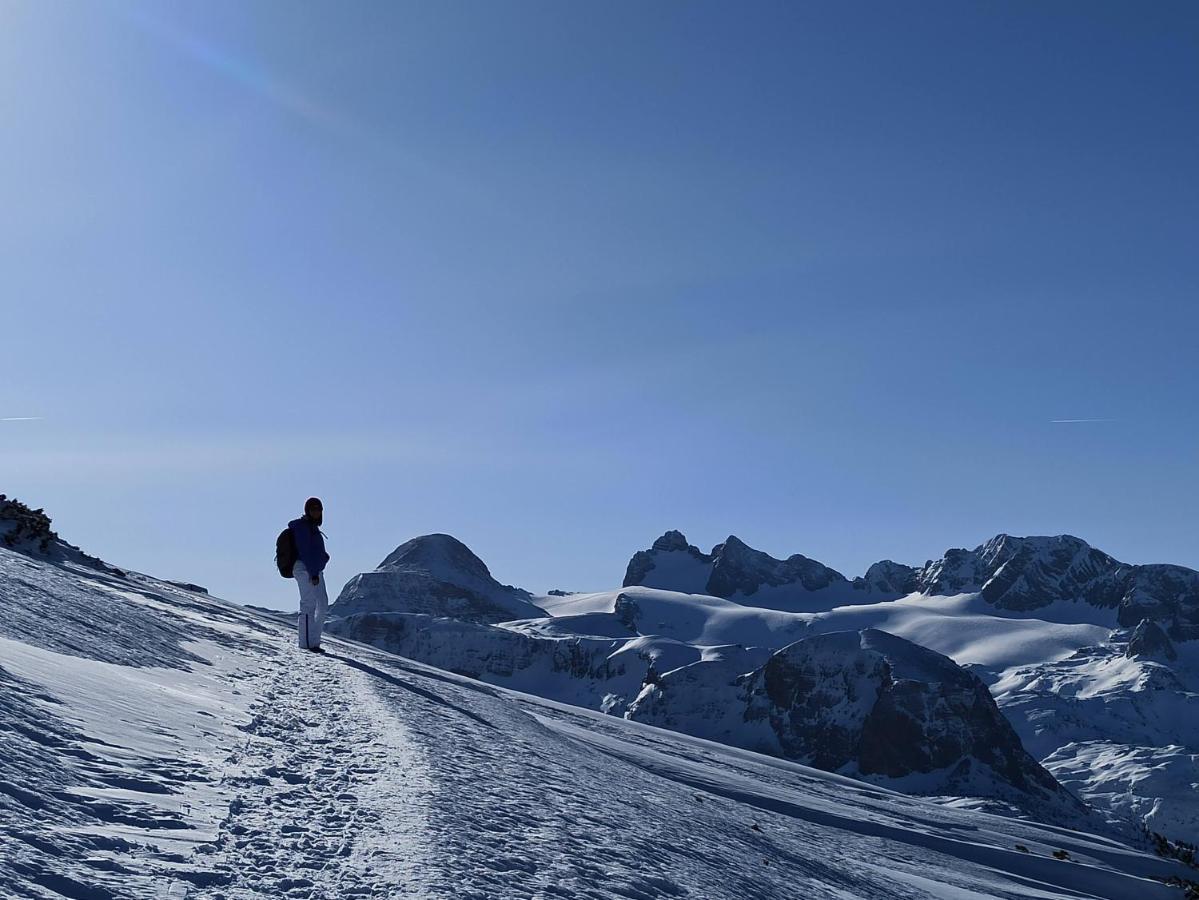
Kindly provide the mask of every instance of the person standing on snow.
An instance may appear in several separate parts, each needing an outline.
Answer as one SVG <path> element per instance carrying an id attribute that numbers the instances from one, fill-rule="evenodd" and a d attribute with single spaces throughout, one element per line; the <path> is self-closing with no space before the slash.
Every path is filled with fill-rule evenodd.
<path id="1" fill-rule="evenodd" d="M 328 606 L 328 598 L 323 576 L 324 569 L 330 558 L 324 547 L 324 539 L 320 527 L 323 521 L 323 505 L 320 499 L 313 497 L 306 500 L 303 516 L 290 522 L 288 526 L 293 535 L 297 558 L 294 565 L 293 574 L 299 588 L 300 602 L 298 625 L 298 644 L 300 648 L 319 653 L 324 652 L 320 645 L 323 625 Z"/>

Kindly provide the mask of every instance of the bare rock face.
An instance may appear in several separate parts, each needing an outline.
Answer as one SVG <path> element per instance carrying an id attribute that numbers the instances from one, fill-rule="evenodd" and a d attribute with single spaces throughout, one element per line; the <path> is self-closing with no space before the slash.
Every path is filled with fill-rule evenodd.
<path id="1" fill-rule="evenodd" d="M 919 577 L 921 590 L 929 594 L 949 594 L 981 591 L 984 598 L 998 607 L 1015 611 L 1031 611 L 1060 599 L 1084 599 L 1091 605 L 1116 608 L 1122 596 L 1121 582 L 1127 567 L 1078 538 L 1067 535 L 1023 538 L 1000 534 L 973 550 L 957 549 L 947 550 L 943 559 L 927 564 Z"/>
<path id="2" fill-rule="evenodd" d="M 1147 619 L 1142 619 L 1133 632 L 1125 654 L 1128 658 L 1141 657 L 1174 661 L 1178 658 L 1178 654 L 1167 634 L 1155 623 Z"/>
<path id="3" fill-rule="evenodd" d="M 496 581 L 483 562 L 462 543 L 449 535 L 433 534 L 412 539 L 389 554 L 376 570 L 354 576 L 345 586 L 330 610 L 330 615 L 344 617 L 365 613 L 406 613 L 452 617 L 464 622 L 489 623 L 545 616 L 545 611 L 531 602 L 532 593 Z"/>
<path id="4" fill-rule="evenodd" d="M 34 509 L 16 499 L 0 493 L 0 546 L 26 555 L 39 557 L 56 562 L 67 561 L 84 565 L 123 577 L 125 573 L 84 552 L 77 547 L 65 541 L 51 528 L 52 520 L 41 508 Z"/>
<path id="5" fill-rule="evenodd" d="M 779 560 L 750 547 L 732 535 L 722 544 L 717 546 L 712 553 L 714 560 L 709 585 L 711 595 L 727 598 L 739 593 L 750 597 L 764 586 L 778 587 L 796 585 L 809 592 L 821 590 L 835 584 L 845 585 L 846 578 L 838 572 L 816 561 L 798 554 Z"/>
<path id="6" fill-rule="evenodd" d="M 1028 613 L 1056 603 L 1080 603 L 1113 611 L 1115 623 L 1124 628 L 1132 628 L 1145 619 L 1162 624 L 1173 639 L 1184 640 L 1199 638 L 1199 572 L 1175 565 L 1128 565 L 1068 534 L 1050 537 L 1016 537 L 1001 534 L 972 550 L 948 550 L 942 559 L 927 564 L 918 574 L 919 589 L 926 594 L 980 593 L 984 599 L 1001 609 Z"/>
<path id="7" fill-rule="evenodd" d="M 686 537 L 678 530 L 670 530 L 654 541 L 650 549 L 636 552 L 628 565 L 622 586 L 648 586 L 694 593 L 703 592 L 698 589 L 706 587 L 713 560 L 712 555 L 704 553 L 695 546 L 688 543 Z"/>
<path id="8" fill-rule="evenodd" d="M 749 546 L 735 536 L 730 536 L 707 553 L 702 552 L 677 531 L 669 531 L 654 542 L 650 549 L 637 552 L 628 564 L 623 587 L 639 586 L 732 599 L 746 605 L 793 611 L 809 611 L 813 608 L 829 608 L 842 603 L 871 602 L 886 598 L 866 595 L 870 592 L 866 585 L 852 585 L 842 574 L 817 561 L 798 554 L 780 560 Z"/>
<path id="9" fill-rule="evenodd" d="M 1026 808 L 1050 806 L 1063 816 L 1081 815 L 1085 808 L 1027 753 L 1011 725 L 997 707 L 983 681 L 948 658 L 890 634 L 870 629 L 819 635 L 792 644 L 772 654 L 764 664 L 739 676 L 729 664 L 701 662 L 662 675 L 655 684 L 648 684 L 629 709 L 627 717 L 783 757 L 824 769 L 887 783 L 901 780 L 911 792 L 989 797 Z"/>
<path id="10" fill-rule="evenodd" d="M 889 560 L 883 560 L 870 566 L 864 576 L 853 578 L 854 589 L 869 591 L 884 595 L 892 594 L 903 596 L 919 590 L 919 569 Z"/>
<path id="11" fill-rule="evenodd" d="M 1131 629 L 1144 619 L 1160 624 L 1174 641 L 1199 639 L 1199 571 L 1167 564 L 1135 565 L 1125 564 L 1071 535 L 1019 537 L 1000 534 L 972 550 L 956 548 L 918 568 L 886 560 L 873 564 L 864 575 L 848 582 L 840 573 L 798 553 L 782 561 L 752 548 L 732 535 L 708 554 L 689 544 L 679 531 L 670 531 L 631 559 L 623 584 L 723 597 L 747 605 L 804 612 L 840 605 L 895 599 L 916 592 L 931 595 L 977 593 L 1000 610 L 1032 613 L 1057 603 L 1080 604 L 1111 612 L 1111 625 Z"/>
<path id="12" fill-rule="evenodd" d="M 0 542 L 7 548 L 21 550 L 30 550 L 42 554 L 47 554 L 61 541 L 51 527 L 51 518 L 41 509 L 32 509 L 25 504 L 15 499 L 9 499 L 6 495 L 0 494 Z"/>

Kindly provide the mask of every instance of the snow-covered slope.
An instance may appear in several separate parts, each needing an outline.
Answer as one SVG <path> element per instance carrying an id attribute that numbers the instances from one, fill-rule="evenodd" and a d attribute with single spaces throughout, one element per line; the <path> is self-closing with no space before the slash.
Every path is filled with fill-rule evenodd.
<path id="1" fill-rule="evenodd" d="M 948 656 L 986 680 L 1022 739 L 1049 771 L 1115 822 L 1142 822 L 1175 838 L 1199 843 L 1199 748 L 1186 726 L 1199 682 L 1183 661 L 1195 614 L 1194 572 L 1176 566 L 1128 566 L 1070 536 L 1018 538 L 1002 534 L 972 550 L 953 550 L 919 568 L 884 560 L 853 581 L 801 555 L 778 561 L 731 538 L 706 555 L 677 532 L 668 532 L 630 561 L 624 591 L 554 595 L 536 600 L 550 616 L 498 623 L 498 628 L 464 632 L 460 624 L 426 620 L 342 622 L 340 632 L 482 679 L 620 715 L 639 715 L 630 708 L 648 681 L 675 684 L 667 723 L 678 729 L 756 748 L 758 723 L 747 721 L 742 699 L 729 700 L 729 686 L 763 665 L 771 653 L 799 640 L 834 631 L 882 630 Z M 1093 661 L 1108 659 L 1144 675 L 1111 681 Z M 941 786 L 907 780 L 908 790 L 940 790 Z M 1084 716 L 1077 710 L 1084 695 L 1089 705 Z M 1146 733 L 1145 718 L 1158 724 Z"/>
<path id="2" fill-rule="evenodd" d="M 484 563 L 461 542 L 449 535 L 434 534 L 413 538 L 388 555 L 375 571 L 355 575 L 345 586 L 331 609 L 332 615 L 345 616 L 367 613 L 396 612 L 446 616 L 469 622 L 493 622 L 544 615 L 544 611 L 532 603 L 530 593 L 495 581 Z"/>
<path id="3" fill-rule="evenodd" d="M 1137 848 L 1105 838 L 922 801 L 802 766 L 494 687 L 333 638 L 324 657 L 297 650 L 286 622 L 137 574 L 120 574 L 0 551 L 0 896 L 47 898 L 225 898 L 412 897 L 416 898 L 653 897 L 736 898 L 1182 898 L 1182 890 L 1165 884 L 1192 871 Z"/>
<path id="4" fill-rule="evenodd" d="M 628 718 L 779 755 L 824 769 L 934 795 L 971 796 L 1003 801 L 1039 817 L 1079 825 L 1091 814 L 1028 754 L 981 680 L 941 655 L 884 632 L 873 630 L 824 634 L 798 641 L 772 654 L 764 664 L 746 674 L 738 675 L 743 659 L 705 660 L 674 670 L 647 684 L 627 712 Z"/>
<path id="5" fill-rule="evenodd" d="M 1091 623 L 1114 617 L 1114 610 L 1061 599 L 1029 613 L 998 608 L 977 593 L 950 597 L 911 596 L 894 602 L 832 610 L 813 617 L 808 625 L 814 633 L 877 627 L 945 654 L 982 676 L 1029 751 L 1066 787 L 1114 819 L 1142 820 L 1149 828 L 1176 839 L 1199 844 L 1199 664 L 1199 642 L 1172 643 L 1160 627 L 1147 622 L 1132 630 Z"/>
<path id="6" fill-rule="evenodd" d="M 804 623 L 808 633 L 875 628 L 899 635 L 971 666 L 995 685 L 996 696 L 1026 742 L 1055 776 L 1114 817 L 1130 817 L 1172 836 L 1199 844 L 1199 748 L 1191 729 L 1199 683 L 1184 647 L 1199 634 L 1199 572 L 1173 565 L 1128 565 L 1070 535 L 1022 537 L 1001 534 L 971 550 L 953 549 L 917 568 L 885 560 L 851 583 L 862 594 L 848 602 L 831 597 L 832 587 L 796 595 L 801 579 L 792 579 L 786 588 L 793 598 L 785 608 L 815 612 Z M 625 581 L 712 593 L 720 548 L 704 555 L 672 531 L 632 560 Z M 741 584 L 765 583 L 771 591 L 783 562 L 740 550 L 736 556 L 757 561 L 748 570 L 758 573 Z M 765 605 L 743 592 L 720 592 L 745 605 Z M 794 557 L 809 571 L 833 571 L 803 557 Z M 827 581 L 843 590 L 845 582 L 834 572 Z M 909 596 L 889 603 L 889 591 Z M 834 600 L 819 609 L 824 594 Z"/>

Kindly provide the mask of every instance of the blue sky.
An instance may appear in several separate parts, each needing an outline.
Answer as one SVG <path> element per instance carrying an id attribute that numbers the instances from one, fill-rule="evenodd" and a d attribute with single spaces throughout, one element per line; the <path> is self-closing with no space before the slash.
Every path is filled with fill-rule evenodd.
<path id="1" fill-rule="evenodd" d="M 0 250 L 1 418 L 41 417 L 0 423 L 0 490 L 46 508 L 65 537 L 118 564 L 201 583 L 234 600 L 290 607 L 295 589 L 272 571 L 273 536 L 313 492 L 325 499 L 334 588 L 412 535 L 443 530 L 466 540 L 501 580 L 533 589 L 618 586 L 629 555 L 672 527 L 706 548 L 731 533 L 778 556 L 800 551 L 853 575 L 883 556 L 914 563 L 1006 533 L 1076 533 L 1124 560 L 1199 564 L 1196 388 L 1199 383 L 1199 8 L 1190 3 L 574 3 L 8 2 L 0 7 Z"/>

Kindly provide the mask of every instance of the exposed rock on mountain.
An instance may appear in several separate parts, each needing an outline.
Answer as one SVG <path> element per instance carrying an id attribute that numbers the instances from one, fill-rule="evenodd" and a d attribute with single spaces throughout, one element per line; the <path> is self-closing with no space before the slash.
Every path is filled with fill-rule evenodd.
<path id="1" fill-rule="evenodd" d="M 1038 815 L 1072 808 L 1021 754 L 1019 742 L 1069 791 L 1093 804 L 1116 826 L 1135 820 L 1173 838 L 1192 840 L 1199 831 L 1199 804 L 1192 799 L 1199 759 L 1195 732 L 1199 644 L 1183 641 L 1192 632 L 1196 573 L 1176 566 L 1128 566 L 1074 538 L 996 538 L 973 550 L 954 550 L 918 569 L 884 560 L 850 583 L 829 568 L 799 555 L 779 561 L 732 538 L 705 553 L 670 531 L 629 563 L 625 590 L 550 596 L 537 600 L 549 616 L 462 598 L 464 581 L 477 593 L 497 590 L 481 562 L 461 546 L 434 556 L 397 550 L 399 568 L 417 580 L 378 605 L 427 615 L 350 614 L 332 630 L 483 680 L 877 781 L 898 790 L 1011 802 Z M 865 640 L 819 656 L 819 635 L 867 629 L 898 636 Z M 1014 745 L 976 693 L 982 678 L 1020 738 Z M 898 651 L 909 639 L 936 650 L 930 657 Z M 936 672 L 941 652 L 970 667 Z M 936 674 L 923 679 L 897 673 L 915 664 Z M 452 583 L 450 602 L 428 585 L 429 580 Z M 499 628 L 429 617 L 436 615 L 500 624 Z M 353 607 L 339 601 L 334 614 Z"/>
<path id="2" fill-rule="evenodd" d="M 854 578 L 852 584 L 855 589 L 869 591 L 882 595 L 906 595 L 919 590 L 918 576 L 919 569 L 889 560 L 883 560 L 870 566 L 865 575 Z"/>
<path id="3" fill-rule="evenodd" d="M 629 718 L 782 756 L 816 767 L 881 781 L 905 780 L 907 789 L 923 793 L 992 796 L 1025 808 L 1050 806 L 1063 816 L 1080 815 L 1084 807 L 1028 754 L 981 680 L 944 656 L 884 632 L 871 629 L 821 635 L 796 642 L 774 653 L 764 665 L 744 675 L 735 675 L 738 661 L 700 662 L 666 674 L 644 688 L 627 713 Z"/>
<path id="4" fill-rule="evenodd" d="M 483 562 L 462 543 L 449 535 L 434 534 L 415 538 L 400 546 L 384 560 L 376 570 L 353 576 L 330 609 L 330 614 L 343 617 L 361 613 L 398 612 L 452 617 L 467 622 L 486 623 L 545 616 L 545 611 L 531 602 L 530 592 L 496 582 Z"/>
<path id="5" fill-rule="evenodd" d="M 0 541 L 6 547 L 12 549 L 32 549 L 43 554 L 48 553 L 59 541 L 58 535 L 50 528 L 51 518 L 41 509 L 33 509 L 15 499 L 9 499 L 5 494 L 0 494 Z"/>
<path id="6" fill-rule="evenodd" d="M 51 528 L 52 520 L 41 508 L 33 509 L 16 499 L 0 493 L 0 546 L 28 555 L 36 556 L 55 561 L 69 561 L 95 568 L 123 577 L 125 573 L 104 563 L 99 559 L 85 553 L 77 547 L 65 541 Z"/>
<path id="7" fill-rule="evenodd" d="M 1166 633 L 1158 625 L 1144 618 L 1138 625 L 1131 636 L 1125 655 L 1130 658 L 1137 657 L 1159 658 L 1171 661 L 1178 659 L 1178 654 Z"/>
<path id="8" fill-rule="evenodd" d="M 888 560 L 873 564 L 864 575 L 849 582 L 839 572 L 799 554 L 780 561 L 731 537 L 705 555 L 678 531 L 670 531 L 631 559 L 623 584 L 721 597 L 746 605 L 786 611 L 808 612 L 896 598 L 917 592 L 932 596 L 977 593 L 998 609 L 1028 614 L 1060 603 L 1079 610 L 1111 610 L 1110 626 L 1131 629 L 1144 619 L 1159 623 L 1175 641 L 1199 638 L 1199 572 L 1175 565 L 1129 565 L 1070 535 L 1021 537 L 1000 534 L 974 549 L 949 549 L 942 558 L 915 568 Z"/>
<path id="9" fill-rule="evenodd" d="M 746 605 L 785 611 L 807 611 L 843 603 L 856 603 L 881 599 L 868 584 L 853 585 L 840 573 L 816 561 L 798 554 L 780 560 L 750 547 L 733 535 L 706 554 L 693 545 L 678 531 L 669 531 L 653 543 L 650 550 L 636 552 L 629 564 L 622 586 L 639 586 L 732 599 Z"/>
<path id="10" fill-rule="evenodd" d="M 942 559 L 927 564 L 918 574 L 919 589 L 926 594 L 980 593 L 985 600 L 1001 609 L 1027 613 L 1058 603 L 1081 604 L 1114 611 L 1113 623 L 1129 629 L 1145 619 L 1163 624 L 1174 639 L 1185 640 L 1199 637 L 1199 572 L 1174 565 L 1128 565 L 1068 534 L 1051 537 L 1017 537 L 1001 534 L 972 550 L 948 550 Z"/>

